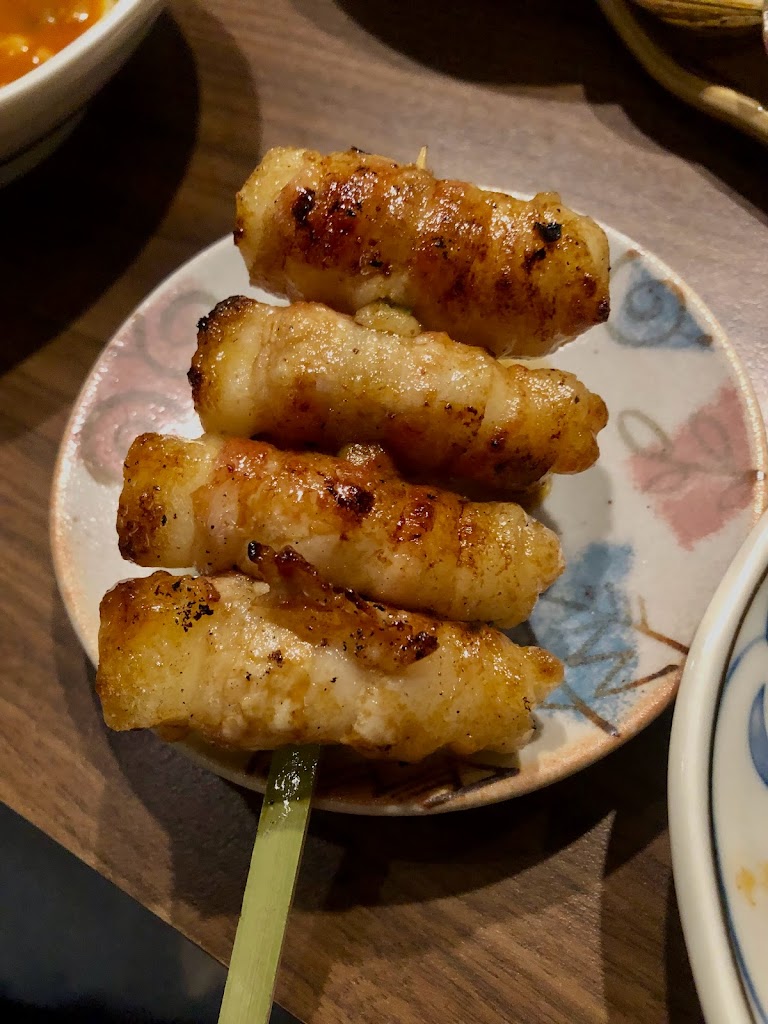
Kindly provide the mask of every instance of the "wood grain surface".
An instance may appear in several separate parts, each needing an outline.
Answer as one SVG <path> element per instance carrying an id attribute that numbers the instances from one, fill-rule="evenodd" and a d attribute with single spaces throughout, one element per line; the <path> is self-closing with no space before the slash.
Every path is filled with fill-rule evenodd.
<path id="1" fill-rule="evenodd" d="M 92 694 L 93 673 L 70 627 L 53 579 L 47 536 L 47 502 L 59 437 L 78 389 L 99 350 L 147 291 L 194 252 L 231 229 L 234 192 L 268 146 L 285 142 L 329 150 L 354 145 L 408 159 L 425 143 L 437 173 L 529 191 L 559 187 L 567 202 L 628 233 L 670 263 L 707 300 L 749 368 L 764 409 L 768 408 L 768 340 L 765 332 L 768 187 L 765 149 L 673 101 L 637 68 L 592 6 L 562 2 L 299 0 L 173 1 L 132 60 L 94 102 L 67 144 L 41 168 L 0 193 L 3 341 L 0 351 L 0 565 L 0 798 L 221 960 L 229 956 L 258 810 L 258 799 L 204 773 L 151 735 L 107 735 Z M 277 992 L 280 1002 L 311 1024 L 490 1022 L 689 1022 L 701 1017 L 685 953 L 671 877 L 666 811 L 668 714 L 608 760 L 545 791 L 497 807 L 429 820 L 369 820 L 314 814 Z M 724 74 L 740 65 L 753 93 L 766 88 L 768 65 L 733 42 L 707 50 Z"/>

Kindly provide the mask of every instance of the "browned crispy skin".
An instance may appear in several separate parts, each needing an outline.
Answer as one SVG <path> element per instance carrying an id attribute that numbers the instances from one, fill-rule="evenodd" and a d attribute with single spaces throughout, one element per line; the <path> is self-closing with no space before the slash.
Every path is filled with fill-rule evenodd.
<path id="1" fill-rule="evenodd" d="M 485 748 L 511 753 L 531 736 L 531 709 L 563 679 L 559 660 L 537 648 L 520 648 L 490 627 L 453 623 L 364 601 L 352 593 L 335 592 L 290 550 L 276 554 L 260 549 L 256 556 L 265 583 L 234 573 L 216 577 L 175 577 L 163 572 L 118 584 L 101 602 L 97 686 L 106 722 L 112 729 L 155 728 L 178 737 L 190 732 L 222 745 L 251 751 L 298 743 L 344 744 L 372 757 L 416 761 L 443 747 L 463 756 Z"/>
<path id="2" fill-rule="evenodd" d="M 542 355 L 607 318 L 609 311 L 609 256 L 606 235 L 595 222 L 564 207 L 557 193 L 542 193 L 527 202 L 461 182 L 435 179 L 428 170 L 355 151 L 324 155 L 308 150 L 279 148 L 270 150 L 238 194 L 235 237 L 254 284 L 291 299 L 317 300 L 349 314 L 380 298 L 408 308 L 426 329 L 446 331 L 457 340 L 486 347 L 497 355 Z"/>
<path id="3" fill-rule="evenodd" d="M 470 502 L 448 491 L 405 483 L 378 459 L 359 461 L 358 452 L 350 452 L 350 460 L 314 453 L 284 452 L 264 442 L 207 435 L 197 441 L 148 433 L 136 439 L 127 454 L 117 522 L 121 554 L 144 566 L 195 567 L 206 574 L 236 568 L 254 574 L 253 542 L 279 548 L 289 543 L 332 583 L 405 608 L 428 610 L 452 619 L 493 621 L 505 629 L 527 619 L 539 595 L 562 571 L 563 561 L 557 536 L 514 503 Z"/>
<path id="4" fill-rule="evenodd" d="M 591 466 L 598 456 L 597 434 L 605 425 L 608 415 L 603 401 L 569 372 L 502 364 L 480 349 L 456 343 L 443 333 L 424 333 L 412 339 L 364 327 L 316 302 L 275 308 L 240 296 L 222 302 L 200 323 L 198 346 L 190 373 L 195 405 L 206 431 L 262 437 L 292 448 L 310 445 L 332 453 L 348 442 L 379 443 L 387 449 L 403 472 L 426 479 L 468 481 L 498 495 L 512 495 L 531 486 L 549 472 L 574 474 Z"/>

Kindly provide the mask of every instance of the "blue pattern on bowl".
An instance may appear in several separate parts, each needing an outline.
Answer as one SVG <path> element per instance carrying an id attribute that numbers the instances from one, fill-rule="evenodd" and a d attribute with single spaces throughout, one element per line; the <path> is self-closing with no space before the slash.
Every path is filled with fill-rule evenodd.
<path id="1" fill-rule="evenodd" d="M 758 691 L 751 706 L 748 724 L 748 734 L 750 753 L 754 767 L 763 783 L 768 787 L 768 735 L 765 722 L 765 696 L 766 686 L 764 683 Z"/>
<path id="2" fill-rule="evenodd" d="M 755 615 L 766 600 L 766 576 L 747 603 L 741 626 L 721 684 L 711 736 L 710 812 L 711 838 L 721 904 L 732 950 L 754 1017 L 763 1024 L 768 1024 L 768 1014 L 747 960 L 747 954 L 755 966 L 755 936 L 744 916 L 745 898 L 751 912 L 759 912 L 751 890 L 761 885 L 748 865 L 755 856 L 754 843 L 744 819 L 744 812 L 729 822 L 719 805 L 733 806 L 747 790 L 748 782 L 743 768 L 734 763 L 727 781 L 737 788 L 723 792 L 726 781 L 717 763 L 727 755 L 717 752 L 718 743 L 726 753 L 733 742 L 748 754 L 746 765 L 755 771 L 762 784 L 768 788 L 768 735 L 765 718 L 766 683 L 754 681 L 760 678 L 768 647 L 768 615 Z M 734 849 L 738 849 L 742 872 L 752 880 L 746 887 L 734 873 Z M 750 819 L 761 813 L 752 796 L 748 813 Z M 735 721 L 732 709 L 741 707 L 745 697 L 743 708 Z M 768 837 L 762 852 L 768 849 Z"/>

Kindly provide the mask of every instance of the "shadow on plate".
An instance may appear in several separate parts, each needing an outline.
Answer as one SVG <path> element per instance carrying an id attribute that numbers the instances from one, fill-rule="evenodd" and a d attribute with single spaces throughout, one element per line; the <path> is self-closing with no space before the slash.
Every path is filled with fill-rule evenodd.
<path id="1" fill-rule="evenodd" d="M 372 4 L 364 0 L 292 0 L 301 13 L 331 35 L 354 37 L 355 45 L 386 47 L 396 61 L 400 55 L 445 75 L 512 93 L 529 93 L 563 102 L 587 98 L 599 119 L 637 145 L 660 146 L 703 168 L 768 217 L 768 194 L 764 186 L 764 149 L 755 141 L 689 107 L 667 93 L 639 67 L 603 17 L 596 4 L 575 4 L 565 0 L 526 0 L 501 4 L 493 0 L 481 0 L 471 5 L 461 0 L 413 0 L 405 17 L 400 5 Z M 744 36 L 713 61 L 726 81 L 737 73 L 737 86 L 759 96 L 766 91 L 764 56 L 757 37 L 744 43 Z M 610 108 L 619 105 L 638 133 Z"/>

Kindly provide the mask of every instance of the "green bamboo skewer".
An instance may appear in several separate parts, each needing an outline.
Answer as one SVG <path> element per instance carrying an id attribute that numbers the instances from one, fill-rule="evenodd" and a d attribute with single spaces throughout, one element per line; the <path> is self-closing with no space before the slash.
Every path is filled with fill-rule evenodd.
<path id="1" fill-rule="evenodd" d="M 219 1018 L 219 1024 L 265 1024 L 269 1021 L 285 929 L 303 849 L 319 757 L 319 747 L 284 747 L 273 754 L 247 880 Z"/>

